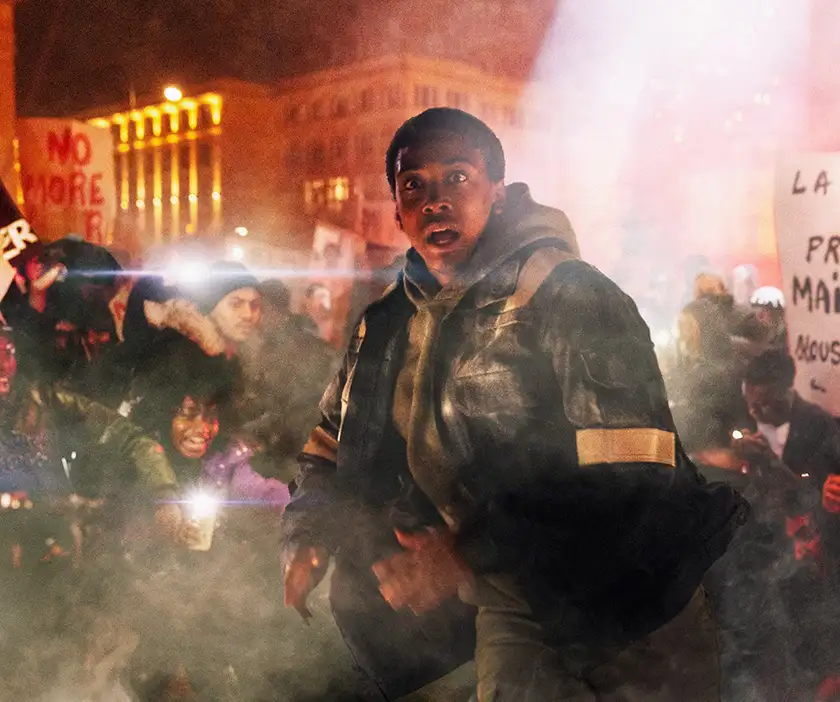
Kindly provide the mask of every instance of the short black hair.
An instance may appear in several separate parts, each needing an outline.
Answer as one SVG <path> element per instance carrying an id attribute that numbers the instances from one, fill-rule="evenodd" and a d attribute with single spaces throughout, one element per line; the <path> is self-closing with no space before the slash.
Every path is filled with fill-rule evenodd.
<path id="1" fill-rule="evenodd" d="M 502 145 L 495 133 L 482 121 L 473 115 L 458 109 L 443 107 L 435 107 L 427 110 L 411 118 L 400 126 L 393 138 L 386 153 L 386 174 L 392 195 L 396 193 L 396 161 L 401 150 L 423 143 L 431 134 L 445 132 L 461 136 L 469 140 L 484 156 L 488 178 L 493 182 L 499 182 L 505 178 L 505 159 Z"/>
<path id="2" fill-rule="evenodd" d="M 762 386 L 775 385 L 787 388 L 792 387 L 795 379 L 795 364 L 793 359 L 785 349 L 769 349 L 751 360 L 747 366 L 744 377 L 744 383 L 753 386 Z"/>

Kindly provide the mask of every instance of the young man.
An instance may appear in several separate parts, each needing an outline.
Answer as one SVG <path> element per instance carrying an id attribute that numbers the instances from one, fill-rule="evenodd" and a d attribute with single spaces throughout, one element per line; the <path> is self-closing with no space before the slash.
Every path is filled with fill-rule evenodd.
<path id="1" fill-rule="evenodd" d="M 832 578 L 837 578 L 840 559 L 840 449 L 840 430 L 835 419 L 821 408 L 802 399 L 794 390 L 795 363 L 785 349 L 771 349 L 752 360 L 746 369 L 743 392 L 749 411 L 757 426 L 756 433 L 744 433 L 743 438 L 733 442 L 736 452 L 751 463 L 775 494 L 806 505 L 820 500 L 808 497 L 821 495 L 821 505 L 814 514 L 822 543 L 822 556 Z"/>
<path id="2" fill-rule="evenodd" d="M 478 119 L 457 110 L 437 108 L 411 119 L 396 132 L 385 162 L 400 224 L 412 244 L 404 272 L 383 298 L 368 308 L 351 342 L 343 368 L 322 401 L 323 418 L 303 452 L 297 491 L 287 511 L 287 537 L 294 548 L 286 579 L 286 602 L 300 608 L 331 552 L 338 551 L 337 579 L 345 562 L 367 547 L 352 526 L 365 514 L 382 513 L 403 487 L 435 507 L 427 528 L 395 532 L 402 550 L 373 564 L 381 595 L 394 609 L 423 614 L 457 595 L 478 606 L 476 660 L 480 701 L 597 700 L 605 693 L 626 698 L 717 700 L 715 632 L 700 580 L 746 515 L 746 504 L 726 486 L 705 486 L 679 447 L 648 330 L 630 299 L 598 271 L 577 259 L 577 244 L 564 213 L 535 204 L 522 184 L 505 187 L 503 149 L 493 132 Z"/>

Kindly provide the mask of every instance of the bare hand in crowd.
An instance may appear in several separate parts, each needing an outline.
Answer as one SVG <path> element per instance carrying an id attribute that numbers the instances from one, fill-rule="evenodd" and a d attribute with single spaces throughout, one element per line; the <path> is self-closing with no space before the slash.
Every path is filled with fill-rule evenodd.
<path id="1" fill-rule="evenodd" d="M 840 514 L 840 475 L 831 473 L 828 477 L 823 487 L 822 494 L 822 502 L 824 509 L 828 512 L 835 514 Z"/>
<path id="2" fill-rule="evenodd" d="M 168 503 L 158 507 L 155 513 L 155 524 L 161 536 L 179 546 L 190 548 L 201 542 L 201 535 L 199 527 L 195 522 L 185 519 L 181 507 L 176 504 Z"/>
<path id="3" fill-rule="evenodd" d="M 203 315 L 194 303 L 186 299 L 174 298 L 161 303 L 150 301 L 144 302 L 144 313 L 149 323 L 158 328 L 167 328 L 175 330 L 191 339 L 196 343 L 210 356 L 215 356 L 224 352 L 226 347 L 224 340 L 213 323 L 207 316 Z"/>
<path id="4" fill-rule="evenodd" d="M 710 448 L 692 454 L 691 458 L 696 462 L 723 470 L 732 471 L 741 471 L 744 465 L 744 461 L 738 457 L 733 449 L 719 448 Z"/>
<path id="5" fill-rule="evenodd" d="M 436 529 L 410 534 L 396 531 L 397 539 L 406 551 L 374 564 L 373 570 L 380 583 L 380 592 L 395 611 L 407 606 L 414 614 L 420 615 L 435 608 L 443 601 L 456 595 L 461 587 L 472 585 L 473 574 L 455 550 L 453 535 Z"/>
<path id="6" fill-rule="evenodd" d="M 306 621 L 311 618 L 312 614 L 305 604 L 309 595 L 321 581 L 326 573 L 329 562 L 329 557 L 326 550 L 319 547 L 302 546 L 297 549 L 294 556 L 286 565 L 284 584 L 284 606 L 289 607 L 294 607 Z"/>
<path id="7" fill-rule="evenodd" d="M 775 456 L 766 438 L 761 433 L 744 433 L 742 438 L 733 441 L 733 447 L 737 455 L 746 460 L 769 460 L 775 457 Z"/>

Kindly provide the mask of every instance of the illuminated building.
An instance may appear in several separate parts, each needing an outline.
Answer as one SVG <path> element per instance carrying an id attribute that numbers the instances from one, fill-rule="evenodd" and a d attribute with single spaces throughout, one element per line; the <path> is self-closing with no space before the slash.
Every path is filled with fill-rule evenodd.
<path id="1" fill-rule="evenodd" d="M 18 179 L 15 169 L 16 160 L 14 150 L 14 135 L 16 108 L 15 103 L 14 48 L 14 0 L 0 0 L 0 178 L 13 194 L 16 192 Z"/>
<path id="2" fill-rule="evenodd" d="M 98 108 L 80 116 L 99 126 L 110 126 L 114 134 L 119 206 L 134 219 L 148 244 L 169 241 L 191 233 L 228 236 L 238 230 L 252 232 L 255 237 L 288 248 L 306 249 L 312 245 L 312 228 L 300 225 L 317 219 L 359 232 L 374 245 L 399 248 L 402 244 L 394 225 L 391 198 L 384 175 L 384 154 L 396 128 L 406 119 L 428 107 L 446 105 L 463 108 L 486 120 L 498 133 L 508 152 L 513 151 L 526 126 L 517 107 L 523 84 L 490 75 L 467 64 L 408 56 L 380 58 L 285 79 L 268 87 L 224 79 L 204 86 L 180 86 L 180 100 L 166 100 L 162 90 L 151 99 L 138 98 L 136 104 Z"/>
<path id="3" fill-rule="evenodd" d="M 114 137 L 118 204 L 123 216 L 131 216 L 146 245 L 176 240 L 186 235 L 222 235 L 228 226 L 252 226 L 267 195 L 265 189 L 266 165 L 262 160 L 266 140 L 271 138 L 273 112 L 270 91 L 265 87 L 237 81 L 221 80 L 203 86 L 183 87 L 179 99 L 170 101 L 162 94 L 137 98 L 134 105 L 116 105 L 92 110 L 80 116 L 95 125 L 111 128 Z M 178 91 L 166 89 L 169 97 L 178 97 Z"/>

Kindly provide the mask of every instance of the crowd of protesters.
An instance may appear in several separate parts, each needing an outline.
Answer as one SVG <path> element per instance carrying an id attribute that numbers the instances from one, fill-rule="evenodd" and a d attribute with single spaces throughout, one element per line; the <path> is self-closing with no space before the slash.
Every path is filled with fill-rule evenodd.
<path id="1" fill-rule="evenodd" d="M 438 107 L 408 121 L 396 134 L 386 157 L 387 178 L 411 249 L 393 284 L 351 324 L 344 360 L 324 338 L 335 338 L 328 288 L 310 285 L 300 314 L 291 311 L 289 290 L 277 279 L 258 278 L 241 263 L 219 260 L 186 281 L 159 270 L 125 273 L 108 250 L 71 238 L 29 248 L 0 313 L 0 569 L 6 604 L 0 611 L 0 700 L 397 700 L 476 665 L 458 692 L 438 693 L 437 699 L 490 701 L 568 699 L 831 700 L 840 692 L 840 644 L 833 625 L 840 541 L 840 431 L 832 417 L 795 394 L 781 294 L 735 275 L 732 295 L 720 277 L 702 272 L 657 359 L 649 330 L 632 299 L 582 260 L 565 214 L 534 202 L 524 184 L 505 185 L 503 148 L 487 126 L 467 113 Z M 329 604 L 311 594 L 333 564 Z M 123 314 L 113 302 L 129 288 Z"/>
<path id="2" fill-rule="evenodd" d="M 201 280 L 184 284 L 151 270 L 128 278 L 107 250 L 70 237 L 51 244 L 33 246 L 1 308 L 5 326 L 0 332 L 0 569 L 4 583 L 2 659 L 4 700 L 39 699 L 275 699 L 278 688 L 290 699 L 304 699 L 325 665 L 341 660 L 340 639 L 328 632 L 310 648 L 310 665 L 287 666 L 291 656 L 306 660 L 285 637 L 278 527 L 294 472 L 289 468 L 317 417 L 318 400 L 337 369 L 338 353 L 318 335 L 317 320 L 291 311 L 289 290 L 278 280 L 258 280 L 242 264 L 220 261 L 209 266 Z M 119 288 L 132 286 L 123 318 L 111 304 Z M 211 533 L 201 532 L 194 513 L 209 509 Z"/>
<path id="3" fill-rule="evenodd" d="M 777 288 L 745 285 L 745 276 L 736 268 L 731 292 L 720 275 L 704 271 L 693 282 L 690 300 L 679 314 L 671 341 L 658 349 L 671 407 L 683 446 L 708 478 L 728 481 L 751 501 L 751 518 L 724 558 L 713 567 L 706 584 L 716 603 L 724 700 L 788 700 L 835 699 L 840 661 L 838 654 L 836 589 L 840 572 L 840 506 L 837 489 L 840 466 L 840 427 L 828 413 L 801 398 L 794 390 L 795 364 L 788 351 L 783 294 Z"/>

